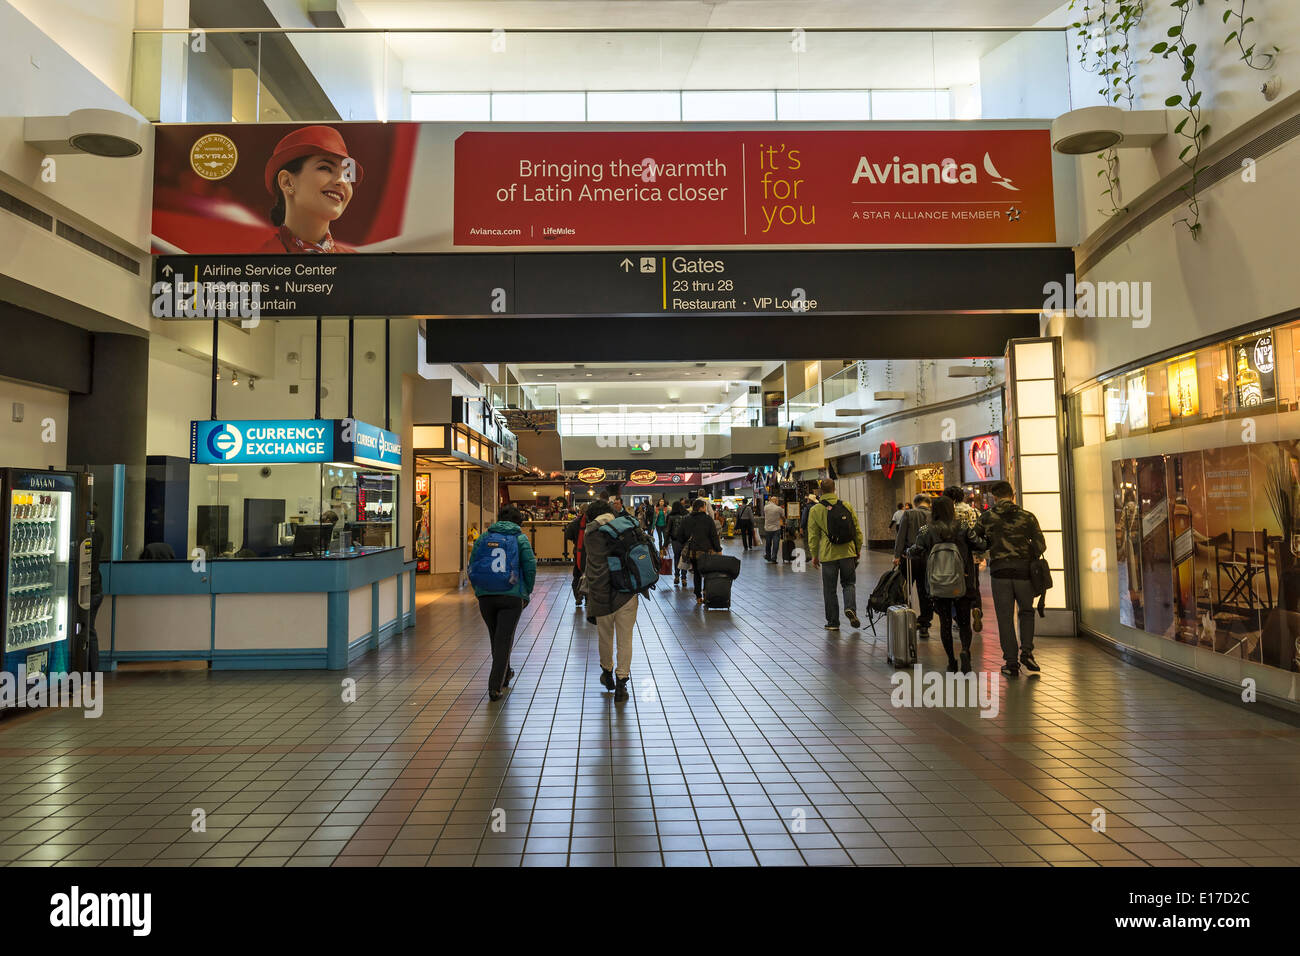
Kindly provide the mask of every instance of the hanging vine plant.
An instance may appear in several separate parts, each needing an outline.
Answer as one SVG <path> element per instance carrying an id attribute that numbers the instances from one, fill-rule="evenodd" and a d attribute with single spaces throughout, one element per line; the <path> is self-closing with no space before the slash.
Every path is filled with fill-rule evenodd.
<path id="1" fill-rule="evenodd" d="M 1171 6 L 1179 11 L 1180 22 L 1168 29 L 1167 36 L 1171 39 L 1154 44 L 1150 51 L 1166 59 L 1176 56 L 1182 65 L 1181 81 L 1186 92 L 1169 96 L 1165 101 L 1165 107 L 1181 109 L 1186 114 L 1176 126 L 1174 132 L 1189 141 L 1179 154 L 1179 160 L 1190 172 L 1190 180 L 1180 189 L 1187 200 L 1187 215 L 1174 223 L 1186 226 L 1194 239 L 1198 239 L 1201 232 L 1199 197 L 1199 179 L 1204 170 L 1200 163 L 1204 143 L 1210 131 L 1210 126 L 1202 123 L 1201 92 L 1197 87 L 1195 77 L 1197 44 L 1189 40 L 1185 31 L 1192 0 L 1173 0 Z"/>
<path id="2" fill-rule="evenodd" d="M 1071 25 L 1077 32 L 1076 50 L 1082 70 L 1099 76 L 1102 82 L 1098 94 L 1109 104 L 1123 104 L 1128 110 L 1133 108 L 1136 68 L 1131 48 L 1131 39 L 1144 14 L 1144 0 L 1094 0 L 1071 0 L 1069 9 L 1080 8 L 1080 19 Z M 1103 165 L 1096 175 L 1104 180 L 1102 195 L 1111 208 L 1098 210 L 1109 217 L 1128 211 L 1122 203 L 1118 149 L 1112 148 L 1096 155 Z"/>
<path id="3" fill-rule="evenodd" d="M 1266 51 L 1256 52 L 1256 44 L 1246 45 L 1245 39 L 1246 27 L 1255 22 L 1255 18 L 1246 14 L 1247 0 L 1227 0 L 1229 7 L 1223 14 L 1223 22 L 1226 24 L 1235 19 L 1236 25 L 1224 41 L 1225 46 L 1231 43 L 1235 40 L 1241 53 L 1240 60 L 1253 70 L 1266 71 L 1272 67 L 1279 49 L 1275 45 Z M 1256 62 L 1257 57 L 1260 62 Z"/>

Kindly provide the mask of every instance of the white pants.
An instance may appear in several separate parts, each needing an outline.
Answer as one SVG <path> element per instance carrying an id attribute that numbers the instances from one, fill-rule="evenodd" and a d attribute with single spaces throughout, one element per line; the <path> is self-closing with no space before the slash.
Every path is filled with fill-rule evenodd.
<path id="1" fill-rule="evenodd" d="M 615 664 L 613 656 L 615 632 L 617 632 L 618 656 L 616 676 L 623 679 L 629 676 L 633 642 L 633 633 L 640 595 L 633 595 L 629 601 L 616 611 L 611 614 L 598 617 L 596 621 L 598 633 L 600 662 L 603 669 L 615 672 Z"/>

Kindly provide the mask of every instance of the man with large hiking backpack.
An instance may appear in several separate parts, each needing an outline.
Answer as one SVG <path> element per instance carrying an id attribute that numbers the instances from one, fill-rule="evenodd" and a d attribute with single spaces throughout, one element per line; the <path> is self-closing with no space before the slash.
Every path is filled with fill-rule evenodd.
<path id="1" fill-rule="evenodd" d="M 852 506 L 835 496 L 835 482 L 828 478 L 819 482 L 820 498 L 809 514 L 807 543 L 812 566 L 821 568 L 827 630 L 839 630 L 839 604 L 837 592 L 837 581 L 843 592 L 844 615 L 855 629 L 860 626 L 856 610 L 855 574 L 863 543 L 863 536 L 859 520 Z"/>
<path id="2" fill-rule="evenodd" d="M 657 554 L 649 537 L 634 518 L 626 514 L 614 515 L 609 505 L 596 504 L 588 510 L 589 517 L 584 536 L 585 550 L 585 577 L 588 613 L 596 620 L 601 670 L 600 681 L 606 689 L 614 691 L 614 701 L 627 701 L 634 628 L 639 596 L 654 587 L 658 577 Z M 614 646 L 617 634 L 617 662 L 614 656 Z"/>

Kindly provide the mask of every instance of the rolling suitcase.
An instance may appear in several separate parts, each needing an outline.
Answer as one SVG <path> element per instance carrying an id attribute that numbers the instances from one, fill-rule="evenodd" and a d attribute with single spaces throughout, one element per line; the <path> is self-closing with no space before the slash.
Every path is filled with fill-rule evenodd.
<path id="1" fill-rule="evenodd" d="M 783 537 L 781 548 L 782 562 L 789 563 L 794 560 L 795 540 L 793 536 Z"/>
<path id="2" fill-rule="evenodd" d="M 886 613 L 887 629 L 887 661 L 895 668 L 912 666 L 917 661 L 917 612 L 910 606 L 911 594 L 910 560 L 905 558 L 907 570 L 907 597 L 905 603 L 889 607 Z"/>
<path id="3" fill-rule="evenodd" d="M 733 579 L 729 574 L 722 572 L 711 572 L 704 575 L 703 582 L 705 605 L 706 609 L 715 610 L 731 610 L 731 594 Z"/>

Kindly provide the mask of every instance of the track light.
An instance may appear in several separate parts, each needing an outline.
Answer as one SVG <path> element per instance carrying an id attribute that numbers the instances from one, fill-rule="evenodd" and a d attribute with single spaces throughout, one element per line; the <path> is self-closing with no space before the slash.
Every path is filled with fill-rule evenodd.
<path id="1" fill-rule="evenodd" d="M 219 367 L 216 372 L 215 379 L 219 383 L 222 379 L 221 372 Z"/>
<path id="2" fill-rule="evenodd" d="M 232 374 L 231 383 L 232 387 L 238 387 L 239 383 L 237 371 L 232 370 Z"/>

